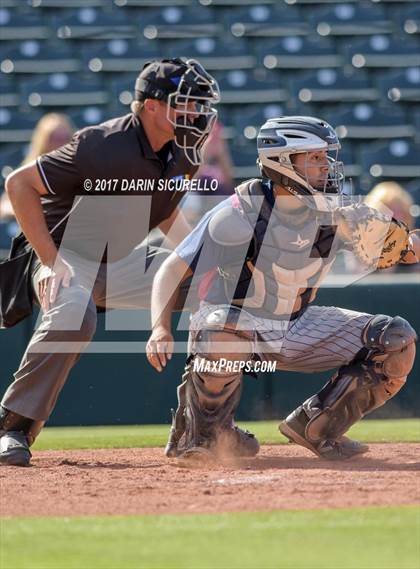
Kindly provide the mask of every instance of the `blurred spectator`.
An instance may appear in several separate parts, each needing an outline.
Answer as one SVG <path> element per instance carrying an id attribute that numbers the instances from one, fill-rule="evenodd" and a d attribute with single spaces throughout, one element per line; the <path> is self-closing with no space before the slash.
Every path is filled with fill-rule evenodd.
<path id="1" fill-rule="evenodd" d="M 391 210 L 393 217 L 402 221 L 412 230 L 415 225 L 415 219 L 412 213 L 413 211 L 414 201 L 411 195 L 397 183 L 392 181 L 386 181 L 378 184 L 372 189 L 366 197 L 365 203 L 371 207 L 380 210 L 382 205 Z"/>
<path id="2" fill-rule="evenodd" d="M 59 113 L 48 113 L 41 118 L 34 130 L 31 141 L 29 152 L 22 164 L 28 163 L 35 159 L 42 154 L 52 151 L 69 142 L 75 130 L 74 126 L 67 115 Z"/>
<path id="3" fill-rule="evenodd" d="M 393 217 L 404 222 L 412 230 L 415 226 L 415 218 L 413 214 L 414 201 L 411 195 L 397 183 L 392 181 L 384 181 L 376 185 L 368 194 L 365 199 L 365 203 L 371 207 L 376 209 L 381 210 L 386 214 L 389 209 L 392 213 Z M 414 264 L 410 265 L 403 265 L 400 264 L 380 272 L 418 271 L 418 265 Z"/>
<path id="4" fill-rule="evenodd" d="M 220 195 L 230 195 L 233 191 L 234 187 L 233 174 L 233 166 L 228 147 L 223 136 L 223 127 L 219 120 L 213 128 L 207 141 L 203 149 L 203 163 L 197 172 L 196 177 L 202 179 L 216 179 L 218 182 L 218 190 L 214 193 Z"/>
<path id="5" fill-rule="evenodd" d="M 215 205 L 213 201 L 211 207 L 206 207 L 206 195 L 215 196 L 226 196 L 232 194 L 234 189 L 233 170 L 233 166 L 228 146 L 223 136 L 223 126 L 218 120 L 212 130 L 210 135 L 203 148 L 203 163 L 194 177 L 204 181 L 217 180 L 218 186 L 216 191 L 205 192 L 193 192 L 185 197 L 182 208 L 184 213 L 191 225 L 195 225 L 205 212 Z"/>
<path id="6" fill-rule="evenodd" d="M 29 152 L 23 161 L 22 165 L 26 164 L 34 160 L 42 154 L 52 151 L 69 142 L 75 130 L 74 126 L 65 114 L 55 113 L 48 113 L 41 118 L 37 124 L 33 132 L 29 148 Z M 0 198 L 0 220 L 14 220 L 14 213 L 7 195 L 8 194 L 4 193 Z"/>
<path id="7" fill-rule="evenodd" d="M 393 181 L 386 181 L 378 183 L 364 198 L 364 203 L 369 206 L 404 222 L 410 230 L 414 229 L 416 222 L 415 214 L 416 210 L 416 206 L 414 200 L 410 194 L 397 183 Z M 351 252 L 343 252 L 334 265 L 332 273 L 345 273 L 358 274 L 361 270 L 360 266 Z M 400 271 L 406 272 L 418 270 L 418 264 L 404 265 L 399 264 L 391 268 L 378 271 L 381 273 L 388 273 Z"/>

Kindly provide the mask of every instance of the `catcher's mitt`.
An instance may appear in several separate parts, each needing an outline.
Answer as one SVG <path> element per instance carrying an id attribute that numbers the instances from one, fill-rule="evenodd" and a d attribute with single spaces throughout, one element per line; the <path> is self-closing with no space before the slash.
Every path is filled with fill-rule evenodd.
<path id="1" fill-rule="evenodd" d="M 379 211 L 362 204 L 339 208 L 337 212 L 342 221 L 339 225 L 346 240 L 350 244 L 355 255 L 365 266 L 382 269 L 388 268 L 400 262 L 405 256 L 409 250 L 409 230 L 405 223 L 385 215 Z"/>

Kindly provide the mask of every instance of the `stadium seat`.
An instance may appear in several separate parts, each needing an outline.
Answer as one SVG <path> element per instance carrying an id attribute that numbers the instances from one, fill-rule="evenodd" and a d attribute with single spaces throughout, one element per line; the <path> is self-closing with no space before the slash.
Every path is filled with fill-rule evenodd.
<path id="1" fill-rule="evenodd" d="M 410 194 L 413 198 L 415 203 L 414 210 L 412 214 L 416 217 L 416 227 L 420 229 L 420 180 L 417 176 L 417 178 L 408 181 L 404 180 L 404 187 Z"/>
<path id="2" fill-rule="evenodd" d="M 277 68 L 290 69 L 310 69 L 328 67 L 339 67 L 342 63 L 342 56 L 337 53 L 335 46 L 329 39 L 318 39 L 314 40 L 292 35 L 276 40 L 261 40 L 257 47 L 258 58 L 266 68 L 273 69 Z"/>
<path id="3" fill-rule="evenodd" d="M 297 36 L 309 34 L 309 28 L 306 22 L 302 20 L 298 11 L 293 8 L 282 5 L 278 3 L 275 5 L 262 5 L 255 3 L 254 5 L 239 9 L 231 8 L 228 12 L 226 9 L 223 21 L 225 28 L 230 30 L 235 37 L 247 36 L 256 37 L 273 37 L 294 35 Z"/>
<path id="4" fill-rule="evenodd" d="M 109 8 L 112 4 L 112 0 L 28 0 L 30 5 L 36 8 L 54 9 L 79 8 L 87 7 L 100 8 Z"/>
<path id="5" fill-rule="evenodd" d="M 415 103 L 420 101 L 420 69 L 417 67 L 410 67 L 402 71 L 388 73 L 377 81 L 380 91 L 384 98 L 386 97 L 393 102 L 410 102 Z"/>
<path id="6" fill-rule="evenodd" d="M 106 42 L 96 43 L 90 46 L 91 42 L 85 43 L 81 51 L 82 57 L 86 69 L 88 68 L 93 72 L 125 72 L 132 71 L 138 74 L 145 63 L 160 57 L 159 49 L 156 42 L 138 42 L 135 40 L 129 41 L 125 39 L 113 39 Z"/>
<path id="7" fill-rule="evenodd" d="M 7 41 L 14 40 L 12 41 L 34 39 L 45 39 L 53 35 L 51 28 L 48 25 L 41 17 L 35 14 L 23 14 L 14 10 L 6 8 L 1 3 L 0 12 L 0 40 Z"/>
<path id="8" fill-rule="evenodd" d="M 419 161 L 420 151 L 420 143 L 416 143 L 409 139 L 397 139 L 384 143 L 375 143 L 371 145 L 362 146 L 360 149 L 360 159 L 365 172 L 369 172 L 373 179 L 382 178 L 394 179 L 399 178 L 411 178 L 420 177 L 420 165 Z"/>
<path id="9" fill-rule="evenodd" d="M 399 12 L 398 17 L 400 24 L 401 29 L 406 33 L 410 35 L 420 34 L 420 6 L 417 2 L 417 6 L 409 6 L 404 8 Z"/>
<path id="10" fill-rule="evenodd" d="M 2 78 L 0 84 L 0 107 L 18 106 L 20 102 L 20 95 L 16 87 L 15 82 L 12 77 L 5 76 L 3 71 Z"/>
<path id="11" fill-rule="evenodd" d="M 234 164 L 233 171 L 233 176 L 236 181 L 240 182 L 253 177 L 260 177 L 260 171 L 256 163 L 257 157 L 257 151 L 255 143 L 251 144 L 244 139 L 237 141 L 231 151 L 232 159 Z"/>
<path id="12" fill-rule="evenodd" d="M 29 74 L 36 73 L 75 72 L 81 70 L 81 64 L 79 59 L 71 48 L 63 42 L 50 44 L 49 42 L 33 40 L 27 40 L 22 42 L 16 47 L 6 52 L 1 61 L 1 68 L 3 72 L 10 73 L 24 73 Z"/>
<path id="13" fill-rule="evenodd" d="M 273 104 L 254 106 L 250 107 L 236 115 L 235 126 L 236 135 L 241 136 L 249 140 L 253 140 L 255 139 L 262 124 L 268 120 L 268 119 L 281 116 L 285 114 L 285 107 L 281 105 L 273 103 Z"/>
<path id="14" fill-rule="evenodd" d="M 22 0 L 2 0 L 1 4 L 1 8 L 5 9 L 10 8 L 20 8 L 22 5 Z"/>
<path id="15" fill-rule="evenodd" d="M 0 99 L 0 166 L 6 172 L 19 164 L 37 119 L 47 110 L 66 111 L 79 129 L 129 112 L 136 76 L 145 62 L 154 58 L 181 56 L 196 58 L 219 79 L 222 93 L 219 115 L 235 161 L 235 178 L 239 180 L 257 174 L 255 140 L 259 127 L 267 118 L 281 114 L 311 114 L 324 117 L 336 126 L 344 146 L 343 155 L 347 176 L 359 183 L 372 166 L 374 173 L 405 164 L 403 159 L 391 160 L 408 145 L 408 159 L 414 158 L 415 142 L 419 140 L 420 116 L 413 107 L 420 101 L 420 70 L 415 66 L 420 59 L 417 44 L 419 25 L 419 5 L 412 1 L 356 0 L 152 0 L 2 0 L 0 11 L 0 37 L 2 41 Z M 364 153 L 372 157 L 374 149 L 382 159 L 368 163 Z M 407 161 L 407 177 L 418 171 Z M 365 144 L 376 138 L 382 145 Z"/>
<path id="16" fill-rule="evenodd" d="M 202 6 L 208 6 L 216 8 L 220 8 L 241 6 L 256 5 L 256 4 L 261 5 L 271 5 L 276 4 L 277 0 L 259 0 L 257 3 L 256 0 L 198 0 Z"/>
<path id="17" fill-rule="evenodd" d="M 88 106 L 90 107 L 81 108 L 71 112 L 69 115 L 77 130 L 91 125 L 98 124 L 114 117 L 125 114 L 128 111 L 126 110 L 120 113 L 114 113 L 107 108 L 94 106 Z"/>
<path id="18" fill-rule="evenodd" d="M 33 129 L 40 117 L 39 113 L 29 112 L 24 113 L 11 108 L 0 108 L 0 143 L 19 143 L 29 141 L 32 135 Z"/>
<path id="19" fill-rule="evenodd" d="M 284 0 L 287 5 L 296 5 L 317 4 L 328 4 L 328 5 L 341 3 L 340 0 Z M 361 0 L 346 0 L 346 4 L 353 3 L 357 3 Z"/>
<path id="20" fill-rule="evenodd" d="M 204 37 L 191 40 L 182 40 L 176 39 L 166 40 L 160 40 L 160 43 L 162 55 L 168 57 L 176 54 L 181 57 L 197 59 L 206 69 L 211 70 L 245 69 L 254 68 L 256 64 L 256 58 L 248 49 L 244 40 L 238 39 L 223 39 L 208 37 Z"/>
<path id="21" fill-rule="evenodd" d="M 22 83 L 22 92 L 24 100 L 32 107 L 55 107 L 70 106 L 95 105 L 106 104 L 109 99 L 109 95 L 108 90 L 104 89 L 101 82 L 96 79 L 76 79 L 63 73 L 54 73 L 45 78 L 26 81 Z"/>
<path id="22" fill-rule="evenodd" d="M 215 36 L 222 32 L 222 26 L 214 21 L 214 16 L 212 10 L 203 7 L 198 10 L 194 7 L 172 6 L 148 12 L 140 16 L 138 24 L 145 38 L 149 39 L 164 38 L 186 38 Z"/>
<path id="23" fill-rule="evenodd" d="M 368 67 L 408 67 L 415 66 L 420 64 L 420 56 L 417 42 L 410 38 L 396 38 L 383 35 L 373 35 L 369 39 L 354 43 L 345 49 L 347 61 L 357 68 Z"/>
<path id="24" fill-rule="evenodd" d="M 9 174 L 16 168 L 21 164 L 25 156 L 27 149 L 27 145 L 19 144 L 2 144 L 1 148 L 0 157 L 0 184 L 2 188 L 4 184 L 4 181 Z"/>
<path id="25" fill-rule="evenodd" d="M 367 76 L 361 73 L 353 74 L 352 76 L 344 75 L 343 71 L 332 69 L 321 69 L 313 73 L 309 73 L 304 77 L 291 81 L 291 88 L 293 95 L 303 102 L 319 102 L 323 103 L 330 102 L 361 101 L 372 101 L 378 99 L 378 92 L 371 84 Z"/>
<path id="26" fill-rule="evenodd" d="M 129 112 L 129 106 L 133 99 L 135 81 L 137 76 L 136 72 L 131 74 L 125 74 L 117 78 L 112 80 L 108 86 L 110 93 L 110 101 L 112 105 L 120 105 L 127 110 L 124 112 Z"/>
<path id="27" fill-rule="evenodd" d="M 132 7 L 149 8 L 147 7 L 155 8 L 158 6 L 164 7 L 177 6 L 189 6 L 195 4 L 196 0 L 113 0 L 115 5 L 119 7 L 125 7 L 129 8 Z"/>
<path id="28" fill-rule="evenodd" d="M 136 36 L 136 27 L 125 16 L 124 11 L 115 9 L 110 13 L 105 12 L 92 7 L 83 7 L 76 11 L 70 10 L 67 14 L 57 17 L 56 22 L 56 32 L 58 37 L 62 39 L 107 39 L 128 38 Z"/>
<path id="29" fill-rule="evenodd" d="M 384 4 L 399 5 L 397 4 L 404 5 L 417 3 L 416 2 L 419 0 L 375 0 L 376 2 Z"/>
<path id="30" fill-rule="evenodd" d="M 222 104 L 229 104 L 248 103 L 255 104 L 256 102 L 265 103 L 277 103 L 287 100 L 289 96 L 287 90 L 281 86 L 281 81 L 275 72 L 260 69 L 256 69 L 251 71 L 239 70 L 230 71 L 222 75 L 217 75 L 221 92 L 221 100 Z"/>
<path id="31" fill-rule="evenodd" d="M 358 186 L 358 182 L 353 182 L 362 175 L 362 170 L 360 164 L 356 158 L 356 147 L 353 146 L 350 141 L 344 141 L 340 150 L 338 159 L 343 162 L 344 166 L 344 173 L 347 181 L 346 192 L 351 194 L 354 193 Z"/>
<path id="32" fill-rule="evenodd" d="M 382 110 L 375 105 L 364 103 L 360 103 L 350 108 L 346 107 L 339 108 L 324 117 L 324 118 L 334 126 L 340 139 L 377 139 L 384 138 L 388 139 L 414 136 L 415 132 L 414 126 L 407 121 L 403 112 L 399 110 L 386 108 Z"/>
<path id="33" fill-rule="evenodd" d="M 384 9 L 380 6 L 351 4 L 345 3 L 337 3 L 331 7 L 315 10 L 309 19 L 312 26 L 321 36 L 353 36 L 364 35 L 385 34 L 392 33 L 393 29 L 393 23 L 386 17 Z"/>
<path id="34" fill-rule="evenodd" d="M 412 122 L 414 126 L 415 132 L 415 140 L 419 141 L 420 139 L 420 108 L 416 105 L 414 112 L 409 114 L 409 118 Z"/>

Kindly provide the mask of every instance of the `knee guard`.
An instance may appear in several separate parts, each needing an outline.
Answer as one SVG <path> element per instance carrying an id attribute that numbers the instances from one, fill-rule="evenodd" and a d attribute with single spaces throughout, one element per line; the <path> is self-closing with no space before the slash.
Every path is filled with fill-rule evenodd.
<path id="1" fill-rule="evenodd" d="M 393 317 L 382 315 L 377 315 L 371 319 L 365 328 L 362 338 L 366 347 L 371 352 L 369 357 L 374 363 L 375 371 L 383 375 L 385 382 L 389 382 L 389 389 L 391 390 L 400 383 L 399 387 L 395 393 L 401 388 L 413 366 L 415 357 L 415 343 L 418 339 L 415 331 L 407 321 L 399 316 Z"/>
<path id="2" fill-rule="evenodd" d="M 306 428 L 306 437 L 315 444 L 326 439 L 335 440 L 341 436 L 355 423 L 368 413 L 383 405 L 401 389 L 414 363 L 416 334 L 408 322 L 402 318 L 379 315 L 371 319 L 364 330 L 363 338 L 366 348 L 364 352 L 367 356 L 362 360 L 356 359 L 347 366 L 343 366 L 333 378 L 324 386 L 320 392 L 306 401 L 302 406 L 309 418 Z"/>
<path id="3" fill-rule="evenodd" d="M 4 435 L 7 432 L 13 431 L 22 433 L 26 436 L 29 446 L 31 446 L 44 425 L 44 421 L 37 421 L 20 415 L 0 406 L 0 436 Z"/>

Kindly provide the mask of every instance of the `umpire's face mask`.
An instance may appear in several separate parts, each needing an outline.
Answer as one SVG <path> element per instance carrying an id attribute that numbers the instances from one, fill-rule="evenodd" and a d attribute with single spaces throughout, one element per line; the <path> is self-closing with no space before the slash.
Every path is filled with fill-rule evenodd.
<path id="1" fill-rule="evenodd" d="M 187 112 L 182 108 L 175 108 L 175 142 L 185 153 L 189 161 L 194 165 L 200 165 L 202 161 L 202 148 L 215 122 L 217 115 L 217 111 L 210 109 L 205 109 L 202 104 L 200 109 L 193 113 Z"/>
<path id="2" fill-rule="evenodd" d="M 187 62 L 189 69 L 180 79 L 177 90 L 169 95 L 167 117 L 174 127 L 175 137 L 175 142 L 184 152 L 191 164 L 198 166 L 202 161 L 202 147 L 215 123 L 217 116 L 217 112 L 211 105 L 219 101 L 220 97 L 217 82 L 196 62 L 192 60 Z"/>

